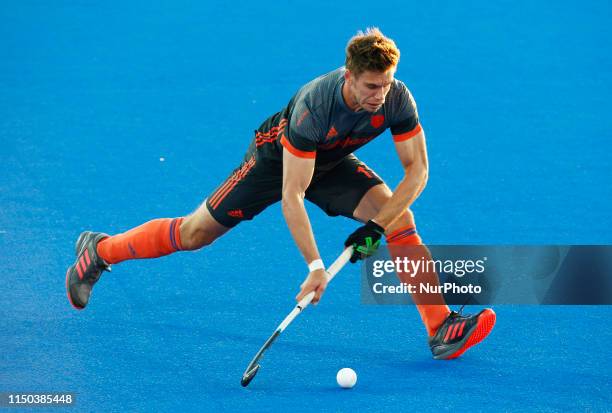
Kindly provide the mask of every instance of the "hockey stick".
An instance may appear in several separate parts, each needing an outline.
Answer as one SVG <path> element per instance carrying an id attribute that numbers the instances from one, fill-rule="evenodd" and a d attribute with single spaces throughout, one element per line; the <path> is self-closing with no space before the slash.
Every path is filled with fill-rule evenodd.
<path id="1" fill-rule="evenodd" d="M 295 307 L 278 326 L 274 332 L 268 339 L 257 353 L 248 366 L 243 374 L 241 381 L 242 386 L 245 387 L 251 382 L 257 373 L 260 367 L 259 363 L 265 352 L 285 329 L 297 316 L 301 312 L 310 304 L 316 292 L 312 291 L 302 298 Z M 343 251 L 341 255 L 336 260 L 326 271 L 328 283 L 337 274 L 348 261 L 353 253 L 353 248 L 349 247 Z"/>

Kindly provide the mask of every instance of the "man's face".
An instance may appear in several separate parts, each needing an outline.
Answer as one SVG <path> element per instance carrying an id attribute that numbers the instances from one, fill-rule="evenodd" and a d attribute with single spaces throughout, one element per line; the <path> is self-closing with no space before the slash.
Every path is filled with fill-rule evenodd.
<path id="1" fill-rule="evenodd" d="M 362 109 L 368 112 L 376 112 L 384 103 L 393 81 L 396 67 L 393 67 L 385 72 L 378 72 L 366 71 L 356 76 L 347 69 L 345 77 L 349 90 L 349 107 L 354 110 Z"/>

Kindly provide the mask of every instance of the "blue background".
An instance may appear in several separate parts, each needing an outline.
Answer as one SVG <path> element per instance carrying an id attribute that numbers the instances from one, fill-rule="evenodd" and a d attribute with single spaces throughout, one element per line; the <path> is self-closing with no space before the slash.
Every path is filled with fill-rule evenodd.
<path id="1" fill-rule="evenodd" d="M 64 273 L 74 258 L 74 240 L 85 228 L 117 234 L 152 218 L 182 216 L 193 210 L 239 163 L 256 127 L 269 115 L 281 109 L 302 84 L 343 64 L 345 43 L 359 29 L 378 25 L 403 51 L 397 75 L 413 91 L 427 138 L 431 171 L 428 187 L 413 207 L 421 236 L 431 244 L 608 244 L 612 242 L 609 202 L 612 197 L 610 100 L 612 64 L 609 2 L 477 1 L 455 2 L 325 2 L 318 0 L 257 3 L 237 0 L 229 4 L 190 1 L 158 2 L 3 2 L 0 6 L 0 238 L 0 391 L 68 391 L 76 393 L 78 408 L 87 411 L 253 410 L 338 411 L 472 410 L 603 411 L 611 407 L 610 307 L 495 307 L 499 322 L 488 339 L 454 362 L 432 361 L 418 314 L 413 307 L 370 307 L 359 304 L 359 267 L 346 267 L 330 286 L 321 304 L 298 318 L 267 355 L 257 379 L 245 390 L 238 383 L 246 364 L 291 307 L 306 270 L 276 205 L 200 252 L 121 264 L 103 276 L 86 311 L 74 312 L 65 296 Z M 309 206 L 312 223 L 322 256 L 330 264 L 356 224 L 343 218 L 332 219 Z M 387 133 L 357 153 L 393 187 L 403 174 Z M 334 373 L 347 365 L 358 371 L 358 385 L 348 392 L 337 388 Z"/>

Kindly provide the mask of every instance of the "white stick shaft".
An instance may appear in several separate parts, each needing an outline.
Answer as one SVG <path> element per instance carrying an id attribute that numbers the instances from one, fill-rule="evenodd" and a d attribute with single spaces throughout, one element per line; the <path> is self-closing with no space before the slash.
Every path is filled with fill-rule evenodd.
<path id="1" fill-rule="evenodd" d="M 316 292 L 312 291 L 301 299 L 296 306 L 281 323 L 276 329 L 281 332 L 294 320 L 296 316 L 310 304 Z M 349 247 L 342 252 L 342 253 L 326 271 L 327 279 L 329 283 L 349 260 L 353 252 L 353 248 Z"/>

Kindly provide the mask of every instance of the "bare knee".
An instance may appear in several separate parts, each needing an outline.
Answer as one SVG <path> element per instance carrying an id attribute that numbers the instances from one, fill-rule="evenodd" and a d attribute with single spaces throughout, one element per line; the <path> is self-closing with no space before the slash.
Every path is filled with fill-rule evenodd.
<path id="1" fill-rule="evenodd" d="M 196 250 L 211 244 L 215 240 L 210 238 L 204 230 L 188 223 L 184 221 L 180 228 L 181 236 L 181 244 L 184 250 Z"/>
<path id="2" fill-rule="evenodd" d="M 193 213 L 185 218 L 180 227 L 181 243 L 183 250 L 196 250 L 211 244 L 222 235 L 230 229 L 223 226 L 214 220 L 208 211 L 206 210 L 204 205 L 201 205 L 205 208 L 200 207 Z"/>
<path id="3" fill-rule="evenodd" d="M 358 220 L 362 222 L 366 222 L 369 220 L 374 218 L 380 211 L 387 201 L 391 198 L 392 194 L 391 190 L 384 184 L 380 184 L 371 188 L 362 198 L 353 213 L 353 216 Z"/>

